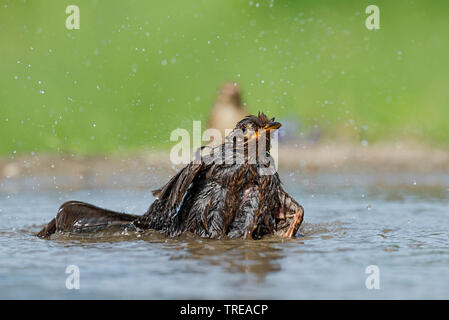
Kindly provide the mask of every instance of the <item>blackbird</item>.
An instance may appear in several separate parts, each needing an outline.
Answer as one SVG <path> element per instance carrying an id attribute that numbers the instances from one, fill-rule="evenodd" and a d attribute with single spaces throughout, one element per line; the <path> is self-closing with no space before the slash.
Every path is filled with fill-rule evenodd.
<path id="1" fill-rule="evenodd" d="M 304 210 L 283 188 L 278 174 L 273 166 L 274 160 L 269 154 L 271 133 L 282 125 L 262 113 L 245 117 L 239 122 L 221 145 L 212 148 L 204 147 L 197 152 L 195 159 L 183 168 L 162 187 L 152 192 L 156 199 L 145 214 L 141 216 L 111 211 L 78 201 L 70 201 L 63 204 L 58 211 L 57 216 L 38 233 L 38 237 L 48 237 L 57 231 L 76 232 L 94 232 L 114 228 L 138 231 L 151 229 L 160 231 L 169 237 L 175 237 L 187 232 L 206 238 L 232 238 L 259 239 L 266 235 L 273 235 L 283 238 L 294 237 L 303 219 Z"/>

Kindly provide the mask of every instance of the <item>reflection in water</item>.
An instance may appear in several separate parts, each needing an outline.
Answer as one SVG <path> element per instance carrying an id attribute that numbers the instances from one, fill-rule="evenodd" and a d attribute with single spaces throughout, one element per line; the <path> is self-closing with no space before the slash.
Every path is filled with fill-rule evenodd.
<path id="1" fill-rule="evenodd" d="M 177 238 L 166 238 L 162 233 L 150 230 L 142 233 L 125 231 L 118 229 L 110 229 L 102 232 L 81 234 L 73 233 L 58 233 L 53 235 L 51 239 L 69 246 L 91 245 L 97 243 L 114 243 L 126 241 L 145 241 L 153 245 L 158 245 L 170 253 L 170 261 L 185 260 L 201 261 L 201 264 L 220 268 L 231 273 L 242 273 L 256 277 L 257 281 L 263 281 L 268 274 L 282 271 L 280 261 L 290 253 L 287 249 L 295 247 L 300 254 L 304 241 L 312 239 L 317 235 L 330 232 L 338 234 L 345 230 L 340 222 L 315 224 L 303 223 L 295 239 L 280 239 L 273 236 L 258 240 L 225 239 L 221 240 L 213 239 L 205 239 L 189 234 L 185 234 Z M 331 239 L 334 235 L 320 235 L 321 240 Z"/>
<path id="2" fill-rule="evenodd" d="M 290 242 L 299 245 L 304 244 L 298 239 L 285 240 L 273 239 L 265 239 L 257 241 L 229 239 L 224 240 L 206 239 L 198 238 L 192 235 L 184 235 L 180 238 L 168 239 L 161 234 L 155 231 L 147 231 L 143 233 L 130 232 L 125 235 L 120 232 L 103 232 L 100 234 L 77 234 L 63 233 L 55 234 L 52 239 L 61 243 L 68 244 L 75 246 L 79 245 L 101 243 L 110 243 L 126 241 L 145 241 L 152 245 L 159 247 L 169 252 L 171 261 L 181 260 L 192 260 L 201 261 L 201 264 L 216 267 L 220 267 L 231 273 L 244 273 L 256 276 L 258 281 L 263 281 L 266 275 L 272 272 L 276 272 L 281 270 L 281 266 L 277 261 L 286 255 L 280 243 Z"/>
<path id="3" fill-rule="evenodd" d="M 196 259 L 212 266 L 219 266 L 229 272 L 236 273 L 244 273 L 256 276 L 258 281 L 263 281 L 265 277 L 268 273 L 275 272 L 281 270 L 280 264 L 276 261 L 282 258 L 285 254 L 281 248 L 276 248 L 275 243 L 263 240 L 255 243 L 252 241 L 243 241 L 239 242 L 235 240 L 223 241 L 208 241 L 205 244 L 203 241 L 193 242 L 188 242 L 186 247 L 187 253 L 184 258 L 189 259 Z"/>

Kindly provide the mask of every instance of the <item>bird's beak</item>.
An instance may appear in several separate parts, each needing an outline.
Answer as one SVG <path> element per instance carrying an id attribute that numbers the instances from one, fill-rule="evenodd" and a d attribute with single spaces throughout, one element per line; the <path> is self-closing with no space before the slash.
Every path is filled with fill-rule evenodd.
<path id="1" fill-rule="evenodd" d="M 261 135 L 266 132 L 270 132 L 270 131 L 279 129 L 281 127 L 281 123 L 277 122 L 271 122 L 263 128 L 255 132 L 249 139 L 249 140 L 258 139 L 260 135 Z"/>
<path id="2" fill-rule="evenodd" d="M 267 125 L 264 129 L 265 131 L 276 130 L 280 128 L 281 127 L 281 123 L 277 122 L 271 122 L 271 123 Z"/>

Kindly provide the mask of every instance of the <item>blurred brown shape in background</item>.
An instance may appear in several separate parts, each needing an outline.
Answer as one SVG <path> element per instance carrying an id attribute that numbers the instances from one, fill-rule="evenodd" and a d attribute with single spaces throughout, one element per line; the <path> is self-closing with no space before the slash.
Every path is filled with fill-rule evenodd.
<path id="1" fill-rule="evenodd" d="M 225 130 L 234 128 L 236 123 L 245 117 L 248 113 L 245 109 L 242 103 L 240 88 L 236 84 L 230 83 L 225 83 L 221 87 L 215 104 L 211 111 L 208 124 L 208 128 L 214 128 L 220 130 L 223 138 L 225 137 Z"/>

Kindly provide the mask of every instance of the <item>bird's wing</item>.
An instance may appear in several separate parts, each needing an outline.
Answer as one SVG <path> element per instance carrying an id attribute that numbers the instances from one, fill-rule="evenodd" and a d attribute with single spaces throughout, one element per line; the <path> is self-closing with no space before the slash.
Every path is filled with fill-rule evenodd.
<path id="1" fill-rule="evenodd" d="M 196 175 L 200 170 L 204 163 L 196 163 L 192 162 L 186 166 L 182 169 L 173 177 L 162 188 L 152 191 L 153 195 L 157 198 L 163 203 L 165 203 L 166 208 L 171 209 L 177 208 L 181 202 L 183 198 L 185 193 L 191 184 Z"/>
<path id="2" fill-rule="evenodd" d="M 302 207 L 285 191 L 282 187 L 280 187 L 278 192 L 280 204 L 281 204 L 281 207 L 285 214 L 298 212 L 297 211 Z"/>
<path id="3" fill-rule="evenodd" d="M 278 218 L 277 229 L 275 232 L 275 234 L 283 238 L 290 238 L 294 237 L 303 221 L 304 215 L 304 208 L 300 205 L 281 187 L 279 190 L 279 198 L 281 206 L 276 214 L 276 218 Z"/>

